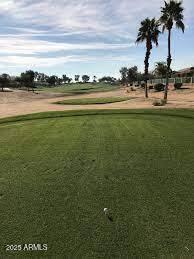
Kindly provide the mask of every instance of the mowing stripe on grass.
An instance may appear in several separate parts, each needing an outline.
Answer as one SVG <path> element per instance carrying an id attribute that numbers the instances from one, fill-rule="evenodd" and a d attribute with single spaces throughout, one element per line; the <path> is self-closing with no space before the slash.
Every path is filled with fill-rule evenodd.
<path id="1" fill-rule="evenodd" d="M 0 127 L 0 164 L 0 182 L 1 230 L 0 244 L 48 243 L 48 252 L 39 251 L 38 256 L 55 257 L 87 258 L 128 257 L 162 257 L 172 256 L 177 257 L 194 256 L 193 237 L 193 215 L 194 199 L 193 195 L 194 183 L 194 124 L 193 111 L 186 110 L 160 111 L 109 111 L 85 111 L 66 113 L 48 113 L 29 116 L 31 124 L 23 122 L 28 116 L 22 117 L 22 124 L 17 128 L 9 121 L 7 128 Z M 22 258 L 37 256 L 34 252 L 20 252 L 14 251 L 14 256 Z M 105 207 L 110 209 L 113 217 L 113 222 L 108 221 L 103 212 Z M 1 246 L 0 253 L 4 258 L 13 254 L 7 252 Z"/>

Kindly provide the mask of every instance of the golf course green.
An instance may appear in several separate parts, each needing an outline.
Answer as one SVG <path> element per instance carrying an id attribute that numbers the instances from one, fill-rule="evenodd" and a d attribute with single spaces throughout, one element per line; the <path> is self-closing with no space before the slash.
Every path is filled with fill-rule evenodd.
<path id="1" fill-rule="evenodd" d="M 156 258 L 161 257 L 177 258 L 184 257 L 191 258 L 194 254 L 194 220 L 193 216 L 194 196 L 194 112 L 189 110 L 93 110 L 92 111 L 58 112 L 53 112 L 9 118 L 0 120 L 0 209 L 1 213 L 0 236 L 0 254 L 2 258 L 17 255 L 21 258 L 35 257 L 56 258 Z M 6 251 L 6 245 L 23 245 L 25 244 L 48 244 L 48 251 Z M 104 208 L 108 208 L 111 214 L 112 222 L 104 213 Z"/>
<path id="2" fill-rule="evenodd" d="M 79 99 L 81 98 L 75 99 L 67 99 L 62 101 L 56 102 L 56 104 L 67 105 L 82 105 L 99 104 L 104 104 L 120 102 L 126 101 L 131 99 L 128 97 L 102 97 L 100 98 L 85 98 Z"/>

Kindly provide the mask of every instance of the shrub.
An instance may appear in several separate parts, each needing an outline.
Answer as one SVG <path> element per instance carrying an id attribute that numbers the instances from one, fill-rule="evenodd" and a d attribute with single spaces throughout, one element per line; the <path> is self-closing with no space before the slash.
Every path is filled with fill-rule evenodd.
<path id="1" fill-rule="evenodd" d="M 191 78 L 190 77 L 185 79 L 185 83 L 191 83 Z"/>
<path id="2" fill-rule="evenodd" d="M 149 86 L 149 90 L 151 90 L 155 88 L 153 87 L 155 86 L 151 85 Z"/>
<path id="3" fill-rule="evenodd" d="M 136 90 L 133 86 L 129 88 L 131 89 L 129 90 L 133 91 L 137 91 Z"/>
<path id="4" fill-rule="evenodd" d="M 141 87 L 144 88 L 145 88 L 145 83 L 141 83 Z"/>
<path id="5" fill-rule="evenodd" d="M 162 99 L 160 100 L 154 100 L 153 105 L 154 106 L 162 106 L 166 105 L 166 100 Z"/>
<path id="6" fill-rule="evenodd" d="M 176 83 L 175 82 L 174 87 L 176 90 L 181 88 L 183 85 L 182 83 Z"/>
<path id="7" fill-rule="evenodd" d="M 165 88 L 164 84 L 160 83 L 156 84 L 154 86 L 155 91 L 160 92 L 160 91 L 164 91 L 164 87 Z"/>

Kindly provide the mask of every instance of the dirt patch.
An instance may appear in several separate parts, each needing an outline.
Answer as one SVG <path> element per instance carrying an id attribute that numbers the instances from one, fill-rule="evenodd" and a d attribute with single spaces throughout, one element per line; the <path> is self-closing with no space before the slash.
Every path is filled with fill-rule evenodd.
<path id="1" fill-rule="evenodd" d="M 0 92 L 0 118 L 6 117 L 40 112 L 53 111 L 73 110 L 88 109 L 130 109 L 151 108 L 158 109 L 152 105 L 154 99 L 160 99 L 163 97 L 163 93 L 157 93 L 152 90 L 149 94 L 149 99 L 144 98 L 144 93 L 143 89 L 139 89 L 136 91 L 127 92 L 125 88 L 114 91 L 92 93 L 88 94 L 72 95 L 67 96 L 66 94 L 54 93 L 47 93 L 43 92 L 35 93 L 24 91 Z M 194 108 L 194 87 L 186 87 L 182 90 L 170 90 L 169 95 L 168 104 L 161 108 Z M 74 99 L 79 98 L 89 98 L 112 97 L 136 97 L 126 101 L 118 103 L 105 104 L 91 105 L 65 105 L 63 106 L 53 103 L 67 99 L 72 99 L 72 96 Z"/>

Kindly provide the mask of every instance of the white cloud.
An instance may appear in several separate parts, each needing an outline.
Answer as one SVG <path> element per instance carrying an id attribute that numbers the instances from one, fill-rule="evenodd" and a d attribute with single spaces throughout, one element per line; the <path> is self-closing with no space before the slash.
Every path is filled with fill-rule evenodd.
<path id="1" fill-rule="evenodd" d="M 54 52 L 66 51 L 97 50 L 120 50 L 128 52 L 130 47 L 133 47 L 137 31 L 140 21 L 146 17 L 159 16 L 160 8 L 163 4 L 163 0 L 138 0 L 134 1 L 130 0 L 57 0 L 35 0 L 31 1 L 27 0 L 0 0 L 0 22 L 3 16 L 6 21 L 6 28 L 0 27 L 0 54 L 5 56 L 4 59 L 9 61 L 9 65 L 17 66 L 24 66 L 30 63 L 42 66 L 54 65 L 66 62 L 76 61 L 79 62 L 83 61 L 84 57 L 72 55 L 72 56 L 49 58 L 46 59 L 39 56 L 48 54 L 53 56 Z M 193 0 L 184 0 L 186 23 L 187 28 L 190 28 L 192 18 L 194 11 Z M 89 52 L 85 60 L 104 60 L 113 58 L 114 61 L 119 60 L 125 60 L 127 56 L 118 54 L 111 57 L 106 54 L 104 57 L 89 56 Z M 57 42 L 56 37 L 66 36 L 70 39 L 72 35 L 79 38 L 73 43 L 61 42 Z M 37 39 L 37 36 L 41 36 L 43 40 Z M 8 34 L 4 33 L 7 27 Z M 23 58 L 22 54 L 29 55 Z"/>
<path id="2" fill-rule="evenodd" d="M 163 0 L 148 0 L 150 1 L 140 0 L 133 1 L 127 0 L 104 0 L 79 0 L 81 1 L 73 0 L 59 0 L 55 1 L 51 0 L 31 1 L 23 0 L 17 1 L 19 0 L 0 0 L 0 8 L 3 14 L 6 9 L 7 14 L 14 19 L 24 22 L 24 24 L 31 24 L 45 26 L 49 26 L 53 28 L 65 31 L 82 30 L 91 31 L 100 33 L 101 32 L 110 34 L 119 33 L 134 33 L 136 27 L 140 20 L 147 16 L 158 16 L 160 12 L 160 8 L 163 4 Z M 185 12 L 187 18 L 194 12 L 193 0 L 184 0 Z"/>
<path id="3" fill-rule="evenodd" d="M 74 55 L 70 56 L 59 57 L 45 58 L 40 57 L 12 56 L 7 56 L 5 57 L 1 56 L 1 62 L 0 67 L 19 67 L 26 68 L 47 67 L 51 67 L 71 62 L 87 62 L 100 61 L 102 57 L 96 56 L 89 56 Z M 114 56 L 108 55 L 104 57 L 103 56 L 103 61 L 123 61 L 128 62 L 133 60 L 131 59 L 130 59 L 126 56 Z"/>
<path id="4" fill-rule="evenodd" d="M 1 0 L 0 3 L 0 8 L 4 10 L 9 10 L 9 8 L 12 8 L 14 4 L 14 1 L 12 0 Z"/>
<path id="5" fill-rule="evenodd" d="M 0 37 L 0 54 L 11 54 L 9 53 L 16 54 L 38 54 L 50 52 L 54 52 L 72 50 L 105 50 L 124 49 L 135 46 L 133 45 L 135 44 L 109 44 L 97 42 L 93 43 L 84 43 L 86 44 L 80 43 L 74 44 L 66 43 L 62 43 L 47 41 L 39 40 L 25 39 L 21 39 L 17 37 L 13 37 L 9 36 L 11 37 Z"/>

